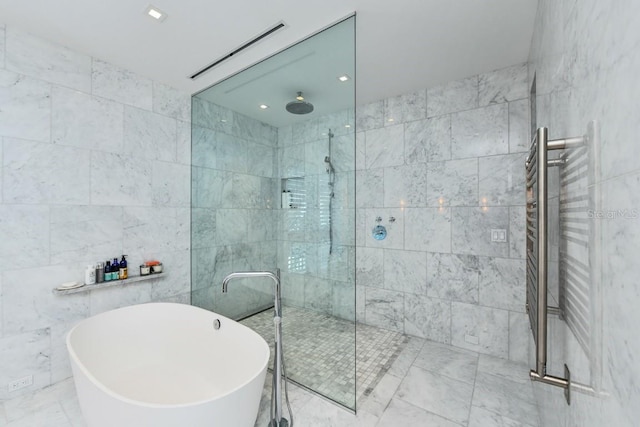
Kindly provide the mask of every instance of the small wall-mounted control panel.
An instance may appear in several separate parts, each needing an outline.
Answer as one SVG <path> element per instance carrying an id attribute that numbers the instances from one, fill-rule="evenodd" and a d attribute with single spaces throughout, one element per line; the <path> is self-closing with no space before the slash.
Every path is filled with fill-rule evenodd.
<path id="1" fill-rule="evenodd" d="M 507 242 L 507 234 L 506 229 L 491 229 L 491 242 L 495 242 L 502 243 Z"/>

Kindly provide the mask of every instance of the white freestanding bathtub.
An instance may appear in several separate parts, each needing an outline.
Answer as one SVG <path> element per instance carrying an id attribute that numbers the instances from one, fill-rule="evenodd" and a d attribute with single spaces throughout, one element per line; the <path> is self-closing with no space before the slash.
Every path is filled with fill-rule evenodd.
<path id="1" fill-rule="evenodd" d="M 262 337 L 250 329 L 225 317 L 193 306 L 169 303 L 150 303 L 123 308 L 103 313 L 82 321 L 68 333 L 67 342 L 77 393 L 84 418 L 89 427 L 253 427 L 257 417 L 269 356 L 269 347 Z M 217 318 L 222 326 L 216 330 L 213 325 Z"/>

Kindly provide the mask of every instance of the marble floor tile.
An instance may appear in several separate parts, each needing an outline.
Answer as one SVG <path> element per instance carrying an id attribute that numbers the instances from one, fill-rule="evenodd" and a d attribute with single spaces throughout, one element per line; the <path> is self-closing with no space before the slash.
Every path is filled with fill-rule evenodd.
<path id="1" fill-rule="evenodd" d="M 538 425 L 535 418 L 531 423 L 526 423 L 514 420 L 500 414 L 492 412 L 472 405 L 468 427 L 534 427 Z"/>
<path id="2" fill-rule="evenodd" d="M 489 355 L 481 354 L 478 361 L 478 372 L 482 372 L 522 384 L 528 386 L 532 385 L 529 376 L 529 367 L 523 363 L 518 363 L 495 357 Z"/>
<path id="3" fill-rule="evenodd" d="M 474 352 L 455 348 L 448 345 L 427 341 L 414 362 L 414 366 L 457 380 L 472 384 L 475 382 L 476 371 L 478 366 L 478 354 Z"/>
<path id="4" fill-rule="evenodd" d="M 457 427 L 461 425 L 439 416 L 418 407 L 405 402 L 399 399 L 393 399 L 375 427 L 421 426 L 438 427 Z"/>
<path id="5" fill-rule="evenodd" d="M 538 414 L 531 383 L 524 384 L 483 372 L 478 372 L 476 380 L 474 396 L 473 397 L 473 405 L 492 412 L 498 413 L 515 420 L 528 420 L 537 419 Z"/>
<path id="6" fill-rule="evenodd" d="M 408 372 L 397 393 L 396 397 L 421 408 L 459 423 L 465 425 L 468 418 L 473 390 L 473 385 L 459 381 L 413 366 Z"/>

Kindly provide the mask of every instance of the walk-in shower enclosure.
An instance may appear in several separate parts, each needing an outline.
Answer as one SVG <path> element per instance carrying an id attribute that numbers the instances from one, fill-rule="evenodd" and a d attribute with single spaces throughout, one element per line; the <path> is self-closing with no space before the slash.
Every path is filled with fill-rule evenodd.
<path id="1" fill-rule="evenodd" d="M 284 348 L 289 378 L 350 408 L 355 408 L 355 90 L 355 16 L 332 26 L 293 46 L 203 91 L 192 98 L 192 304 L 237 319 L 243 319 L 270 308 L 273 304 L 273 287 L 269 279 L 238 280 L 232 283 L 227 294 L 222 295 L 222 279 L 232 271 L 281 270 L 283 300 Z M 320 363 L 311 355 L 325 346 L 340 346 L 338 360 L 331 364 Z M 306 349 L 295 336 L 302 332 L 323 342 Z M 314 319 L 306 324 L 287 324 L 287 311 L 297 313 L 297 319 Z M 292 114 L 285 107 L 292 102 L 312 103 L 313 108 L 288 108 L 305 114 Z"/>

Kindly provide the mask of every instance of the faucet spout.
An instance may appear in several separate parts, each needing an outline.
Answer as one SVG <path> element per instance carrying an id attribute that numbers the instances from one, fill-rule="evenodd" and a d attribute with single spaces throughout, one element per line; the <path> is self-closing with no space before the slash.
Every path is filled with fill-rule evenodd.
<path id="1" fill-rule="evenodd" d="M 252 278 L 267 277 L 271 279 L 274 283 L 274 292 L 275 302 L 274 307 L 276 316 L 281 316 L 281 311 L 280 302 L 281 298 L 280 281 L 279 277 L 271 272 L 267 271 L 246 271 L 242 272 L 235 272 L 228 275 L 223 279 L 222 286 L 222 292 L 227 293 L 228 289 L 228 285 L 230 281 L 234 279 L 247 278 Z"/>

